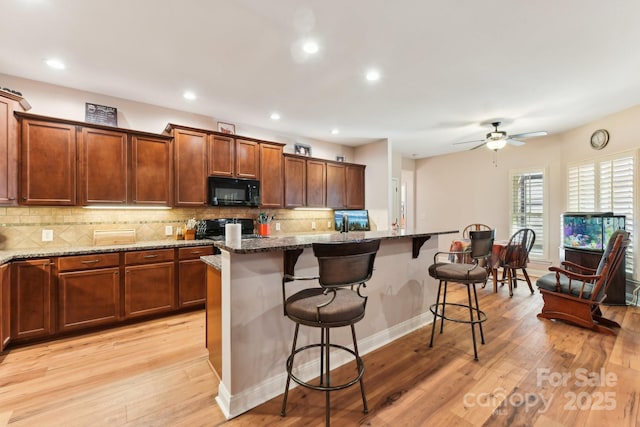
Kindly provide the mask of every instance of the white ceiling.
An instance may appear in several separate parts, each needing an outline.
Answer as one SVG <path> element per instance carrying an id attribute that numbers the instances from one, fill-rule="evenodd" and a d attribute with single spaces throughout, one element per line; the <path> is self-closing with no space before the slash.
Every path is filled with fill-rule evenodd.
<path id="1" fill-rule="evenodd" d="M 403 156 L 426 157 L 470 148 L 474 145 L 451 145 L 457 142 L 481 139 L 491 128 L 485 123 L 500 118 L 509 134 L 546 130 L 552 135 L 637 104 L 640 98 L 640 1 L 634 0 L 269 0 L 0 0 L 0 73 L 201 114 L 223 120 L 321 140 L 353 145 L 388 137 Z M 321 48 L 315 56 L 306 56 L 300 51 L 300 41 L 315 37 Z M 68 67 L 63 71 L 50 69 L 42 62 L 51 56 L 63 59 Z M 376 84 L 365 82 L 364 73 L 370 67 L 377 67 L 383 77 Z M 186 89 L 198 94 L 194 102 L 181 98 Z M 269 117 L 272 111 L 280 112 L 281 120 L 273 121 Z M 330 134 L 337 126 L 340 135 Z"/>

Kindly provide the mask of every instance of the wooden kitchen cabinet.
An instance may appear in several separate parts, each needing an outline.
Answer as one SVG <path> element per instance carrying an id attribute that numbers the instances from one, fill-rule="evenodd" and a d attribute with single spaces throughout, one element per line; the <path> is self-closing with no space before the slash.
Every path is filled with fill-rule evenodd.
<path id="1" fill-rule="evenodd" d="M 207 265 L 207 278 L 206 331 L 206 345 L 209 355 L 208 359 L 211 366 L 220 380 L 222 376 L 222 283 L 220 270 Z"/>
<path id="2" fill-rule="evenodd" d="M 12 262 L 11 283 L 11 341 L 16 342 L 39 338 L 47 337 L 55 332 L 53 317 L 51 266 L 51 259 L 38 259 L 34 260 Z"/>
<path id="3" fill-rule="evenodd" d="M 11 313 L 10 308 L 11 303 L 10 298 L 10 290 L 11 286 L 10 279 L 10 264 L 5 264 L 0 267 L 0 352 L 3 351 L 9 342 L 11 337 L 11 332 L 10 327 L 11 323 L 10 314 Z"/>
<path id="4" fill-rule="evenodd" d="M 209 246 L 197 246 L 197 247 L 178 248 L 178 308 L 181 308 L 198 305 L 204 305 L 206 297 L 206 265 L 200 260 L 200 256 L 213 255 L 213 247 Z"/>
<path id="5" fill-rule="evenodd" d="M 284 189 L 283 176 L 283 146 L 279 144 L 273 144 L 261 143 L 259 145 L 260 153 L 259 157 L 260 161 L 260 176 L 261 206 L 265 208 L 281 208 L 283 205 Z"/>
<path id="6" fill-rule="evenodd" d="M 21 204 L 30 205 L 67 205 L 71 206 L 76 204 L 76 126 L 54 121 L 50 122 L 23 118 L 21 123 L 20 150 L 20 182 Z"/>
<path id="7" fill-rule="evenodd" d="M 170 140 L 157 137 L 131 134 L 131 203 L 138 205 L 150 205 L 171 206 L 173 197 L 171 173 L 173 160 L 172 145 Z"/>
<path id="8" fill-rule="evenodd" d="M 18 191 L 18 121 L 14 116 L 14 111 L 23 111 L 20 102 L 24 102 L 23 98 L 8 92 L 0 91 L 0 205 L 17 205 Z"/>
<path id="9" fill-rule="evenodd" d="M 365 209 L 365 196 L 364 189 L 365 181 L 365 166 L 349 164 L 345 166 L 346 178 L 346 208 L 351 209 Z"/>
<path id="10" fill-rule="evenodd" d="M 124 315 L 125 319 L 170 311 L 175 308 L 175 270 L 173 249 L 152 250 L 131 252 L 125 252 L 124 305 Z"/>
<path id="11" fill-rule="evenodd" d="M 174 145 L 174 206 L 183 207 L 203 206 L 207 204 L 207 133 L 198 131 L 173 127 Z"/>
<path id="12" fill-rule="evenodd" d="M 327 206 L 327 162 L 319 160 L 312 160 L 310 159 L 306 161 L 306 206 L 313 207 L 323 207 Z"/>
<path id="13" fill-rule="evenodd" d="M 234 177 L 235 152 L 235 138 L 228 136 L 213 134 L 209 136 L 208 167 L 208 175 Z"/>
<path id="14" fill-rule="evenodd" d="M 210 134 L 209 139 L 208 162 L 208 174 L 214 176 L 221 176 L 250 179 L 258 179 L 259 175 L 260 162 L 260 148 L 258 142 L 251 140 L 216 134 Z"/>
<path id="15" fill-rule="evenodd" d="M 286 155 L 284 158 L 284 196 L 285 200 L 284 205 L 285 208 L 293 208 L 306 206 L 306 193 L 307 189 L 306 178 L 306 159 L 299 157 Z"/>
<path id="16" fill-rule="evenodd" d="M 119 253 L 110 253 L 62 257 L 57 259 L 58 281 L 58 331 L 61 332 L 84 329 L 95 326 L 115 323 L 121 318 L 119 259 Z"/>
<path id="17" fill-rule="evenodd" d="M 331 163 L 327 163 L 327 182 L 326 186 L 327 196 L 327 207 L 334 208 L 346 208 L 346 169 L 344 165 Z"/>
<path id="18" fill-rule="evenodd" d="M 127 133 L 96 128 L 83 127 L 78 134 L 79 171 L 78 188 L 79 204 L 84 205 L 100 204 L 121 205 L 126 205 L 128 198 Z"/>
<path id="19" fill-rule="evenodd" d="M 236 138 L 235 143 L 235 165 L 234 176 L 238 178 L 254 179 L 258 179 L 260 175 L 260 145 L 255 141 Z"/>

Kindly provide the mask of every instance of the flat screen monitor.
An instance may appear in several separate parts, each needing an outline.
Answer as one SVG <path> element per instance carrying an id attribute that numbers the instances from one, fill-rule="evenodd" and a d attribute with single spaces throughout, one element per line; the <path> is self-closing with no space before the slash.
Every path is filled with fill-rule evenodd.
<path id="1" fill-rule="evenodd" d="M 370 224 L 368 214 L 368 210 L 334 210 L 334 222 L 336 231 L 341 231 L 342 229 L 343 216 L 346 215 L 348 219 L 349 231 L 370 231 Z"/>

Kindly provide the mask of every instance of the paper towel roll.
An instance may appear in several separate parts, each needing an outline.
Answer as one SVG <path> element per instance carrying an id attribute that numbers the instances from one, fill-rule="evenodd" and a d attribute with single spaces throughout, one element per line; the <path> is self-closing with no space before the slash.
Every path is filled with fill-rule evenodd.
<path id="1" fill-rule="evenodd" d="M 241 246 L 241 224 L 225 224 L 225 241 L 226 245 L 231 246 Z"/>

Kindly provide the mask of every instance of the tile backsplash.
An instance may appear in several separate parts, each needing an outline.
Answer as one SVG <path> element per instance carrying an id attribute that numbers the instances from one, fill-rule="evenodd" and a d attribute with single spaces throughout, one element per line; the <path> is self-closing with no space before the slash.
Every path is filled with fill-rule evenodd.
<path id="1" fill-rule="evenodd" d="M 189 218 L 201 219 L 220 218 L 256 218 L 260 211 L 275 217 L 270 226 L 270 235 L 297 233 L 322 233 L 333 232 L 333 211 L 327 210 L 254 209 L 232 208 L 205 208 L 141 209 L 88 209 L 80 207 L 0 207 L 0 250 L 48 247 L 65 247 L 93 245 L 93 230 L 106 230 L 135 229 L 137 241 L 174 239 L 165 235 L 165 226 L 182 227 Z M 42 242 L 43 230 L 53 230 L 53 241 Z M 275 223 L 280 223 L 280 231 L 276 231 Z M 312 222 L 317 227 L 312 230 Z"/>

